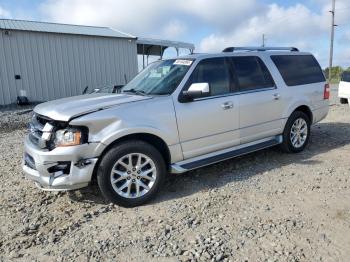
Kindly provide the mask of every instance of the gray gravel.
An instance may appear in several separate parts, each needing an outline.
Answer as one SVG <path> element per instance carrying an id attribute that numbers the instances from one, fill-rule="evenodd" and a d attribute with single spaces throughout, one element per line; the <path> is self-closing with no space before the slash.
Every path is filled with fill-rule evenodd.
<path id="1" fill-rule="evenodd" d="M 15 106 L 7 107 L 0 108 L 0 133 L 4 133 L 11 132 L 17 129 L 23 129 L 27 127 L 29 121 L 32 116 L 32 110 L 34 106 L 30 105 L 31 106 L 24 106 L 19 107 Z"/>
<path id="2" fill-rule="evenodd" d="M 328 118 L 312 128 L 311 143 L 304 152 L 295 155 L 283 154 L 276 149 L 268 149 L 184 174 L 170 177 L 162 191 L 152 203 L 138 208 L 127 209 L 105 203 L 96 186 L 78 191 L 58 193 L 40 191 L 30 182 L 23 179 L 20 167 L 22 152 L 22 141 L 30 114 L 19 115 L 14 112 L 0 112 L 1 123 L 0 140 L 0 236 L 0 261 L 14 260 L 27 261 L 67 260 L 168 261 L 348 261 L 350 253 L 350 108 L 346 105 L 339 105 L 334 97 Z"/>

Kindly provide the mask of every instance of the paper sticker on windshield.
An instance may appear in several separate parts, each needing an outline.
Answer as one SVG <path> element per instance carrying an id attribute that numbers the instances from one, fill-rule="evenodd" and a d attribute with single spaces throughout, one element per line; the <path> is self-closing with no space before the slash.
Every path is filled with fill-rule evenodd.
<path id="1" fill-rule="evenodd" d="M 174 65 L 181 65 L 190 66 L 192 64 L 192 60 L 176 60 L 174 63 Z"/>

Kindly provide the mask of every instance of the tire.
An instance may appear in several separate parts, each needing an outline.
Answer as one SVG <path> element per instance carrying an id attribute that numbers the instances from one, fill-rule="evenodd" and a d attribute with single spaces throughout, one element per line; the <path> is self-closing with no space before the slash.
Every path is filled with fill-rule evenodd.
<path id="1" fill-rule="evenodd" d="M 296 111 L 292 113 L 287 122 L 283 134 L 283 141 L 280 147 L 284 152 L 289 153 L 298 153 L 304 150 L 307 145 L 309 141 L 310 135 L 310 120 L 308 116 L 304 113 L 300 111 Z M 298 131 L 297 128 L 299 126 L 298 123 L 302 124 L 302 127 L 306 127 Z M 295 143 L 292 142 L 292 137 L 295 137 L 292 132 L 296 133 Z M 307 131 L 305 136 L 305 132 L 301 132 L 301 130 Z"/>
<path id="2" fill-rule="evenodd" d="M 340 98 L 340 103 L 343 104 L 348 104 L 348 99 L 346 98 Z"/>
<path id="3" fill-rule="evenodd" d="M 97 180 L 101 193 L 108 202 L 112 202 L 124 207 L 134 207 L 144 204 L 155 197 L 164 181 L 167 171 L 165 162 L 159 151 L 151 145 L 145 142 L 137 140 L 129 140 L 114 145 L 103 157 L 98 167 L 97 174 Z M 130 155 L 132 164 L 130 166 Z"/>

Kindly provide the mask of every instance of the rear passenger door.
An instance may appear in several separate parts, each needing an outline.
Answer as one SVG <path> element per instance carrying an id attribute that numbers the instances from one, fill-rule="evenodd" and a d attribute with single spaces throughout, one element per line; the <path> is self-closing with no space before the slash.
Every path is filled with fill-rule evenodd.
<path id="1" fill-rule="evenodd" d="M 237 56 L 231 58 L 232 65 L 235 73 L 236 79 L 239 89 L 239 113 L 240 143 L 242 144 L 247 143 L 272 136 L 282 133 L 282 101 L 280 92 L 277 88 L 270 73 L 262 60 L 257 56 Z"/>

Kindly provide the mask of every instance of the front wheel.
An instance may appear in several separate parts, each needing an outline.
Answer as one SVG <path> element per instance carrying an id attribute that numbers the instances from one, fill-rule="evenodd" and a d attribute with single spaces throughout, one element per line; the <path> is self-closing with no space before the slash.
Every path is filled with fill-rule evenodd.
<path id="1" fill-rule="evenodd" d="M 125 207 L 132 207 L 141 205 L 152 199 L 159 190 L 166 174 L 166 165 L 159 151 L 151 145 L 142 141 L 135 140 L 131 141 L 127 141 L 117 144 L 108 151 L 101 160 L 97 173 L 97 179 L 100 190 L 103 196 L 109 201 Z"/>
<path id="2" fill-rule="evenodd" d="M 297 153 L 303 151 L 307 145 L 309 140 L 310 134 L 310 120 L 308 116 L 304 113 L 300 111 L 297 111 L 292 113 L 287 122 L 283 134 L 283 142 L 281 145 L 282 150 L 288 153 Z"/>

